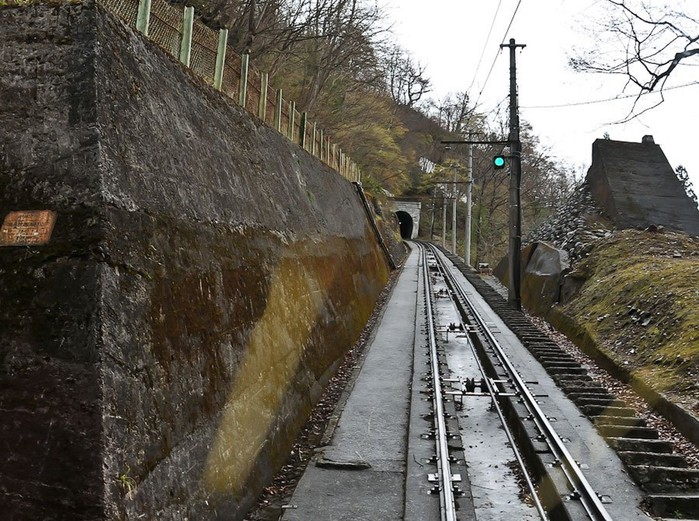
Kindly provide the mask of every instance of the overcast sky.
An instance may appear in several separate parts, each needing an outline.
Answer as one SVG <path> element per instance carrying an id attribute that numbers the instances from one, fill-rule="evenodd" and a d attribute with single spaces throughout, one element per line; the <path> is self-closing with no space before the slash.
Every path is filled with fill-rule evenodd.
<path id="1" fill-rule="evenodd" d="M 699 81 L 699 60 L 694 60 L 693 65 L 678 68 L 666 87 L 665 102 L 655 109 L 625 124 L 613 124 L 626 118 L 634 102 L 634 97 L 599 103 L 586 103 L 623 96 L 624 81 L 621 77 L 573 72 L 568 65 L 568 58 L 576 48 L 593 49 L 599 45 L 589 28 L 607 7 L 603 0 L 522 0 L 507 37 L 527 46 L 517 53 L 519 97 L 522 119 L 532 124 L 535 133 L 554 155 L 575 165 L 579 177 L 590 166 L 592 142 L 607 132 L 612 139 L 639 142 L 644 134 L 652 134 L 674 168 L 682 164 L 689 171 L 695 190 L 699 194 L 699 84 L 672 89 L 666 88 Z M 384 0 L 397 42 L 425 67 L 433 85 L 431 96 L 440 98 L 450 92 L 469 90 L 472 100 L 479 99 L 480 112 L 487 113 L 504 100 L 506 108 L 509 85 L 509 58 L 507 49 L 500 51 L 499 47 L 519 0 Z M 699 0 L 665 0 L 670 3 L 699 18 Z M 652 94 L 643 99 L 650 103 L 658 98 Z M 486 46 L 486 37 L 495 18 L 492 33 Z M 628 86 L 626 95 L 638 93 Z M 494 16 L 499 2 L 499 16 Z M 484 83 L 493 64 L 489 79 Z"/>

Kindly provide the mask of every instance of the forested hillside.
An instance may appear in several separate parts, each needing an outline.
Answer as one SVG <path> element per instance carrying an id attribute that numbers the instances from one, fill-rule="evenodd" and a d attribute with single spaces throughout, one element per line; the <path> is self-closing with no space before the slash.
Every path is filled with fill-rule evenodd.
<path id="1" fill-rule="evenodd" d="M 407 195 L 424 200 L 421 237 L 441 236 L 444 199 L 456 197 L 459 202 L 458 223 L 463 222 L 465 183 L 467 176 L 467 146 L 453 146 L 449 150 L 439 144 L 442 139 L 465 139 L 469 134 L 478 139 L 505 139 L 507 135 L 507 92 L 498 107 L 488 111 L 474 106 L 468 92 L 457 92 L 438 99 L 430 96 L 430 80 L 426 72 L 428 64 L 420 64 L 394 43 L 387 20 L 379 5 L 373 0 L 192 0 L 202 21 L 214 28 L 229 27 L 229 45 L 237 54 L 249 53 L 251 65 L 260 70 L 269 72 L 271 85 L 283 89 L 285 97 L 296 101 L 298 110 L 307 112 L 351 157 L 362 169 L 364 186 L 379 198 L 387 193 L 398 196 Z M 473 248 L 475 261 L 494 262 L 505 252 L 507 240 L 508 170 L 492 170 L 491 159 L 503 147 L 474 147 L 473 168 Z M 555 161 L 540 143 L 533 128 L 522 122 L 523 160 L 522 195 L 524 231 L 536 225 L 569 190 L 573 181 L 571 173 Z"/>

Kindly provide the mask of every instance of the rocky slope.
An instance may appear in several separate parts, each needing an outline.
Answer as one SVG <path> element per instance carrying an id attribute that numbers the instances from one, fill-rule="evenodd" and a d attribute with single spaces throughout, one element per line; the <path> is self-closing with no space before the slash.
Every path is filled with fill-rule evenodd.
<path id="1" fill-rule="evenodd" d="M 586 184 L 581 184 L 554 216 L 527 237 L 525 242 L 546 241 L 568 253 L 571 265 L 564 284 L 563 299 L 546 317 L 570 337 L 577 337 L 577 343 L 592 344 L 624 374 L 643 381 L 652 389 L 699 418 L 699 271 L 699 238 L 653 226 L 643 230 L 615 230 L 612 223 L 595 202 Z"/>

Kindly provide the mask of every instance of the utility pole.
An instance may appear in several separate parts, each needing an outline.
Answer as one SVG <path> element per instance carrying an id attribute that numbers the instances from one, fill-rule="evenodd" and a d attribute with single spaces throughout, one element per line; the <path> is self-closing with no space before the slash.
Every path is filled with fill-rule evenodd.
<path id="1" fill-rule="evenodd" d="M 471 253 L 471 231 L 472 209 L 472 191 L 473 175 L 472 171 L 473 163 L 473 149 L 472 144 L 469 144 L 468 149 L 468 160 L 467 181 L 467 191 L 466 195 L 467 199 L 467 205 L 465 227 L 465 250 L 464 261 L 467 266 L 471 265 L 470 257 Z M 469 140 L 471 140 L 472 136 L 471 132 L 469 132 Z"/>
<path id="2" fill-rule="evenodd" d="M 431 215 L 430 234 L 429 239 L 431 242 L 434 238 L 435 215 L 436 195 L 437 186 L 434 186 L 432 192 L 432 204 Z"/>
<path id="3" fill-rule="evenodd" d="M 447 216 L 447 202 L 446 191 L 444 191 L 442 195 L 443 195 L 443 207 L 442 230 L 442 247 L 446 250 L 446 238 Z"/>
<path id="4" fill-rule="evenodd" d="M 452 253 L 456 255 L 456 236 L 457 220 L 456 216 L 457 202 L 457 195 L 456 172 L 456 168 L 455 166 L 453 172 L 452 197 L 453 197 L 452 202 Z"/>
<path id="5" fill-rule="evenodd" d="M 508 302 L 513 309 L 521 310 L 520 278 L 521 252 L 521 219 L 520 196 L 521 174 L 521 149 L 516 74 L 516 49 L 526 47 L 522 44 L 516 44 L 513 37 L 508 44 L 502 44 L 500 48 L 507 47 L 510 51 L 510 128 L 509 139 L 511 152 L 509 196 L 510 208 L 509 245 L 509 277 Z"/>

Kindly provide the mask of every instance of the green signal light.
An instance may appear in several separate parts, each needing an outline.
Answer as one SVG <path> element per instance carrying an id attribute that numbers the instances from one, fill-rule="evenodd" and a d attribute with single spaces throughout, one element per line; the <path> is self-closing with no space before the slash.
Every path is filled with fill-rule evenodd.
<path id="1" fill-rule="evenodd" d="M 493 157 L 493 165 L 495 169 L 500 169 L 504 168 L 506 161 L 505 162 L 505 157 L 501 155 L 498 155 Z"/>

